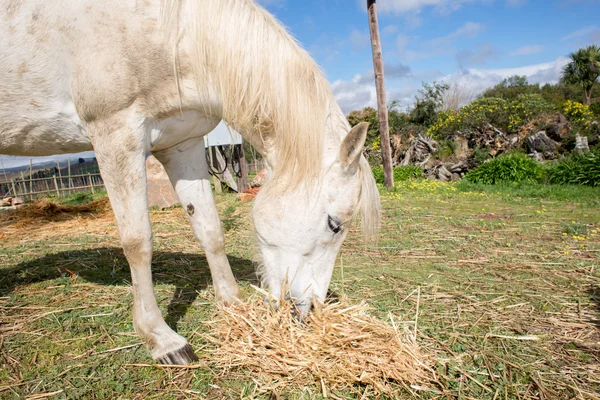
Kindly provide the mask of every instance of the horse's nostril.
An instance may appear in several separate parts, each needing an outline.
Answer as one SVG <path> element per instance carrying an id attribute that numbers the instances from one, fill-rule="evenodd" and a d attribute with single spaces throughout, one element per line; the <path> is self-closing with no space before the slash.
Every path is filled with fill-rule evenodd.
<path id="1" fill-rule="evenodd" d="M 295 313 L 294 313 L 296 317 L 300 322 L 304 322 L 306 318 L 312 309 L 313 305 L 311 300 L 307 299 L 302 299 L 304 300 L 296 300 L 294 303 L 295 309 Z"/>
<path id="2" fill-rule="evenodd" d="M 272 309 L 276 311 L 279 309 L 279 304 L 278 300 L 277 300 L 271 296 L 267 295 L 264 299 L 264 303 L 267 308 Z"/>

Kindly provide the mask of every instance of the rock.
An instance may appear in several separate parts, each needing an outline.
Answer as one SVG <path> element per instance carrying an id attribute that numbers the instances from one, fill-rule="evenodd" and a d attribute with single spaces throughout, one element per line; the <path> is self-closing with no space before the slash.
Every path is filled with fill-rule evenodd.
<path id="1" fill-rule="evenodd" d="M 153 156 L 149 156 L 146 160 L 147 192 L 149 207 L 157 207 L 161 209 L 173 207 L 175 205 L 179 204 L 178 198 L 166 173 L 161 163 Z"/>
<path id="2" fill-rule="evenodd" d="M 448 167 L 448 170 L 452 173 L 458 173 L 465 172 L 468 170 L 468 166 L 465 161 L 461 161 Z"/>
<path id="3" fill-rule="evenodd" d="M 582 154 L 590 151 L 588 144 L 588 138 L 584 136 L 579 136 L 581 135 L 577 134 L 576 139 L 576 143 L 575 150 L 578 154 Z"/>
<path id="4" fill-rule="evenodd" d="M 25 202 L 23 198 L 17 197 L 13 197 L 11 200 L 11 205 L 14 206 L 23 205 Z"/>
<path id="5" fill-rule="evenodd" d="M 547 136 L 545 131 L 541 131 L 528 137 L 527 138 L 527 147 L 531 154 L 535 152 L 542 154 L 544 159 L 554 159 L 556 155 L 556 151 L 558 144 Z"/>
<path id="6" fill-rule="evenodd" d="M 527 155 L 532 158 L 536 161 L 540 162 L 544 161 L 544 158 L 542 154 L 536 151 L 533 151 Z"/>
<path id="7" fill-rule="evenodd" d="M 468 138 L 467 140 L 466 138 L 459 136 L 458 136 L 454 138 L 454 141 L 456 145 L 454 152 L 454 154 L 457 158 L 462 159 L 467 158 L 469 154 Z"/>
<path id="8" fill-rule="evenodd" d="M 12 206 L 12 198 L 10 197 L 6 197 L 8 198 L 1 199 L 0 202 L 0 207 L 7 207 Z"/>
<path id="9" fill-rule="evenodd" d="M 453 173 L 451 179 L 451 180 L 457 182 L 455 181 L 460 181 L 461 179 L 461 175 L 457 174 L 458 173 Z"/>
<path id="10" fill-rule="evenodd" d="M 555 121 L 550 124 L 545 130 L 548 137 L 558 142 L 561 142 L 570 137 L 570 124 L 564 115 L 559 113 Z"/>

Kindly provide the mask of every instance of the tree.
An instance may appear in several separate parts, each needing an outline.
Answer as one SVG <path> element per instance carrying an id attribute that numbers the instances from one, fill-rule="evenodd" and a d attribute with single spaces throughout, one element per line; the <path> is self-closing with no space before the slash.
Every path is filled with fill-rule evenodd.
<path id="1" fill-rule="evenodd" d="M 419 90 L 419 94 L 415 98 L 415 105 L 410 114 L 412 122 L 429 126 L 435 122 L 438 111 L 443 108 L 444 100 L 444 94 L 451 87 L 447 84 L 434 81 L 432 84 L 423 83 L 423 88 Z"/>
<path id="2" fill-rule="evenodd" d="M 380 140 L 379 135 L 379 119 L 377 114 L 377 110 L 371 107 L 366 107 L 361 110 L 363 111 L 356 110 L 352 111 L 348 114 L 347 118 L 352 128 L 362 122 L 366 122 L 370 124 L 369 125 L 366 142 L 366 146 L 372 146 L 374 142 Z"/>
<path id="3" fill-rule="evenodd" d="M 353 110 L 348 114 L 347 119 L 351 126 L 353 127 L 362 122 L 367 122 L 369 125 L 366 142 L 366 146 L 372 147 L 376 142 L 380 142 L 379 121 L 377 110 L 371 107 L 366 107 L 361 110 Z M 388 122 L 390 135 L 396 134 L 409 123 L 408 116 L 398 111 L 399 105 L 399 101 L 395 100 L 388 104 Z"/>
<path id="4" fill-rule="evenodd" d="M 561 81 L 568 84 L 572 84 L 580 86 L 584 89 L 585 95 L 585 104 L 591 104 L 592 94 L 592 90 L 600 75 L 600 46 L 591 45 L 585 48 L 581 48 L 568 56 L 571 60 L 563 69 Z"/>
<path id="5" fill-rule="evenodd" d="M 529 84 L 526 76 L 524 76 L 514 75 L 504 79 L 501 83 L 504 87 L 519 87 L 528 86 Z"/>

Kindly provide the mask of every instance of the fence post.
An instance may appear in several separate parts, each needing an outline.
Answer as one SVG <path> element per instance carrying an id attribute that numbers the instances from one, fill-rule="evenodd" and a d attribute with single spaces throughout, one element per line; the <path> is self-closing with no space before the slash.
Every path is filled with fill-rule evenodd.
<path id="1" fill-rule="evenodd" d="M 60 190 L 59 190 L 56 178 L 56 175 L 53 175 L 53 180 L 56 192 L 57 192 L 57 197 L 60 197 Z"/>
<path id="2" fill-rule="evenodd" d="M 30 176 L 29 175 L 30 181 L 30 195 L 31 193 L 30 199 L 33 200 L 33 191 L 34 193 L 33 187 L 32 172 L 33 174 L 32 167 L 32 159 L 30 159 L 30 166 L 29 170 Z"/>
<path id="3" fill-rule="evenodd" d="M 90 173 L 88 173 L 88 177 L 91 190 L 92 194 L 93 196 L 94 194 L 94 188 L 92 178 Z"/>
<path id="4" fill-rule="evenodd" d="M 14 179 L 11 179 L 12 190 L 13 192 L 13 197 L 17 197 L 17 193 L 16 188 L 14 181 Z"/>
<path id="5" fill-rule="evenodd" d="M 68 162 L 68 180 L 69 194 L 72 194 L 73 192 L 73 185 L 71 175 L 71 162 L 69 157 Z"/>

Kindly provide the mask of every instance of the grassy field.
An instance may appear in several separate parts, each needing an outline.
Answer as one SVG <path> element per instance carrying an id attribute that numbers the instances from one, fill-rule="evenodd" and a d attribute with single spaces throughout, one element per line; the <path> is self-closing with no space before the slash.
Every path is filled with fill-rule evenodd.
<path id="1" fill-rule="evenodd" d="M 402 398 L 449 399 L 600 399 L 600 189 L 541 186 L 486 187 L 415 181 L 399 184 L 394 192 L 382 192 L 384 215 L 379 243 L 365 248 L 357 231 L 350 234 L 340 254 L 331 289 L 354 304 L 366 299 L 373 315 L 387 321 L 390 315 L 416 333 L 423 352 L 431 355 L 438 380 Z M 211 346 L 203 337 L 216 310 L 206 261 L 180 208 L 151 212 L 155 241 L 153 267 L 157 296 L 168 322 L 189 339 L 201 359 L 198 369 L 175 369 L 140 365 L 153 363 L 132 329 L 128 267 L 120 249 L 113 217 L 109 210 L 44 217 L 34 213 L 19 216 L 0 214 L 0 398 L 99 398 L 322 399 L 320 387 L 291 388 L 276 393 L 243 372 L 226 374 L 204 354 Z M 256 280 L 253 261 L 257 257 L 250 226 L 250 204 L 240 204 L 232 194 L 216 197 L 225 228 L 229 260 L 247 296 Z M 332 398 L 375 398 L 370 388 L 357 386 L 355 393 L 332 393 Z"/>

